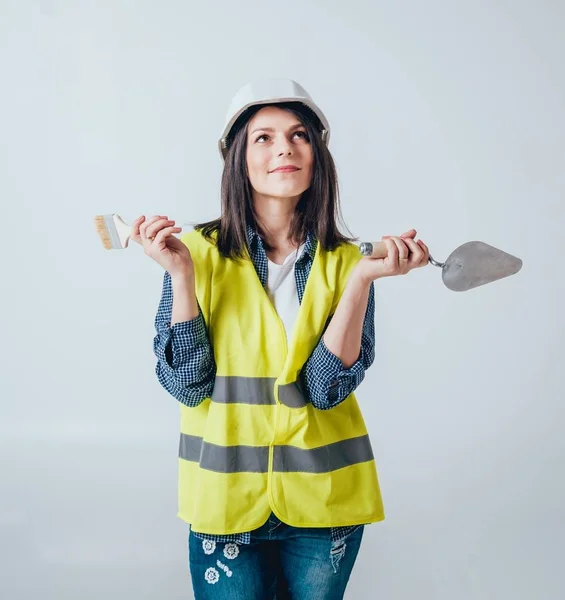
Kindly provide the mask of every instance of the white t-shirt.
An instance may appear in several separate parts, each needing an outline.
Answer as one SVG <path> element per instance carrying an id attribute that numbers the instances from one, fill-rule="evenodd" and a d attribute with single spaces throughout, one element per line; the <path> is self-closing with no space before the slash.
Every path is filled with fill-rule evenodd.
<path id="1" fill-rule="evenodd" d="M 290 338 L 300 305 L 297 290 L 295 276 L 295 263 L 300 257 L 304 248 L 304 244 L 288 255 L 282 265 L 277 264 L 268 259 L 268 271 L 267 286 L 269 296 L 285 328 L 287 342 Z"/>

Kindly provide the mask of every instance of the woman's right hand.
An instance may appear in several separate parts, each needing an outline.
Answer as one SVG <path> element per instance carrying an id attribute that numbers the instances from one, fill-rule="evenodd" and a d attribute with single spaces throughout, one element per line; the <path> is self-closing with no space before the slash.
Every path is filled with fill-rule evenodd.
<path id="1" fill-rule="evenodd" d="M 130 239 L 143 246 L 145 254 L 149 256 L 164 268 L 172 277 L 193 275 L 194 267 L 190 253 L 186 245 L 173 234 L 182 232 L 182 227 L 175 227 L 175 220 L 170 220 L 165 216 L 157 215 L 146 220 L 145 216 L 141 216 L 133 222 Z"/>

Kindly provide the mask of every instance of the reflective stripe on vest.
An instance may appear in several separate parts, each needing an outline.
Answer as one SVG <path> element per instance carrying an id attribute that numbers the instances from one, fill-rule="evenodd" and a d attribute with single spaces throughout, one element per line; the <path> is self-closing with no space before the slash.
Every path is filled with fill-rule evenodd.
<path id="1" fill-rule="evenodd" d="M 368 435 L 347 439 L 324 446 L 311 449 L 303 449 L 289 445 L 274 446 L 273 472 L 294 472 L 325 473 L 372 460 L 373 454 Z M 199 463 L 200 468 L 221 473 L 232 473 L 245 472 L 268 473 L 269 446 L 221 446 L 205 442 L 199 437 L 181 433 L 179 453 L 181 459 Z"/>
<path id="2" fill-rule="evenodd" d="M 212 401 L 223 404 L 275 405 L 274 388 L 276 378 L 264 377 L 258 377 L 216 376 L 212 397 Z M 299 382 L 279 385 L 279 399 L 281 403 L 291 408 L 301 408 L 307 404 Z"/>
<path id="3" fill-rule="evenodd" d="M 181 237 L 191 253 L 195 268 L 195 291 L 210 342 L 216 367 L 213 393 L 196 406 L 181 405 L 181 436 L 178 461 L 179 481 L 179 516 L 196 531 L 224 535 L 252 530 L 262 525 L 273 511 L 286 523 L 293 526 L 332 527 L 370 523 L 383 518 L 382 504 L 374 460 L 363 417 L 354 392 L 330 410 L 318 410 L 312 406 L 303 374 L 310 356 L 316 349 L 330 317 L 334 315 L 352 273 L 361 258 L 358 246 L 350 242 L 327 251 L 318 243 L 294 327 L 288 339 L 276 310 L 249 256 L 233 261 L 221 255 L 214 240 L 206 240 L 200 231 L 192 231 Z"/>

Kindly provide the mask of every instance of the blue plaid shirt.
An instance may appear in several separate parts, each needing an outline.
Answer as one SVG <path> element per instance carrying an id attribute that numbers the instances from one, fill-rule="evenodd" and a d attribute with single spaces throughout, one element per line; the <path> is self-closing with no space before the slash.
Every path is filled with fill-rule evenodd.
<path id="1" fill-rule="evenodd" d="M 188 407 L 194 407 L 212 395 L 215 380 L 216 366 L 202 313 L 192 320 L 171 325 L 173 297 L 170 273 L 165 272 L 161 299 L 155 320 L 156 335 L 154 339 L 154 351 L 157 358 L 156 375 L 161 385 L 175 398 Z M 374 306 L 374 286 L 371 285 L 367 309 L 364 320 L 360 354 L 357 361 L 348 369 L 344 368 L 340 359 L 325 347 L 322 337 L 306 363 L 302 373 L 308 398 L 314 407 L 321 410 L 331 409 L 340 403 L 357 388 L 363 379 L 367 368 L 373 363 L 375 354 Z M 295 277 L 298 296 L 301 303 L 316 250 L 317 240 L 309 233 L 302 253 L 295 265 Z M 248 227 L 247 238 L 251 258 L 263 287 L 267 287 L 268 265 L 266 252 L 261 238 L 252 227 Z M 223 535 L 210 535 L 193 532 L 198 537 L 218 542 L 251 543 L 251 532 Z M 358 526 L 331 528 L 332 542 L 339 542 L 356 530 Z"/>

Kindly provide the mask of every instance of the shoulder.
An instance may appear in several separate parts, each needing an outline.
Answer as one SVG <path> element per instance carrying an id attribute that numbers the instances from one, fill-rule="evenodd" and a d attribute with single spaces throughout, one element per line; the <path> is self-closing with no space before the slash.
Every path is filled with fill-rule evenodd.
<path id="1" fill-rule="evenodd" d="M 201 251 L 206 252 L 216 248 L 215 240 L 210 240 L 205 237 L 200 230 L 194 229 L 181 235 L 180 240 L 192 251 Z M 214 239 L 217 236 L 213 235 Z"/>
<path id="2" fill-rule="evenodd" d="M 356 257 L 360 256 L 359 247 L 357 244 L 347 241 L 349 242 L 344 242 L 338 247 L 345 256 L 349 256 Z"/>
<path id="3" fill-rule="evenodd" d="M 328 257 L 331 257 L 339 265 L 343 265 L 354 264 L 360 260 L 361 256 L 358 246 L 352 242 L 343 242 L 335 249 L 327 252 Z"/>
<path id="4" fill-rule="evenodd" d="M 336 298 L 339 299 L 346 285 L 352 271 L 362 257 L 359 251 L 358 246 L 350 242 L 343 242 L 333 250 L 321 250 L 319 254 L 319 263 L 320 267 L 325 273 L 325 279 L 328 283 L 336 292 Z"/>
<path id="5" fill-rule="evenodd" d="M 188 248 L 194 263 L 212 263 L 219 255 L 215 242 L 215 235 L 213 240 L 210 240 L 205 237 L 200 230 L 194 229 L 183 234 L 180 239 Z"/>

